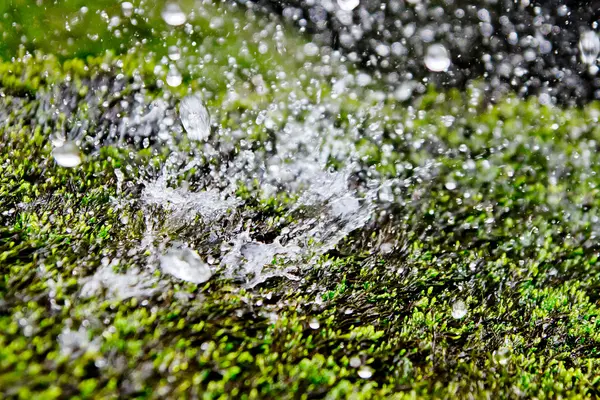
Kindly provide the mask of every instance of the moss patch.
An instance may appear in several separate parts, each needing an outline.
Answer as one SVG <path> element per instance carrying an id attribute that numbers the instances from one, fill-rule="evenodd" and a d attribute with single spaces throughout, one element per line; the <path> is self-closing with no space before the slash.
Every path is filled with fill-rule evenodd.
<path id="1" fill-rule="evenodd" d="M 76 52 L 53 56 L 16 47 L 3 52 L 15 58 L 0 64 L 0 133 L 0 390 L 8 397 L 78 397 L 328 398 L 479 397 L 589 397 L 598 395 L 598 236 L 597 155 L 599 104 L 561 109 L 508 97 L 494 105 L 484 105 L 480 90 L 428 92 L 403 105 L 389 99 L 382 83 L 337 94 L 321 62 L 252 53 L 245 73 L 243 52 L 236 48 L 241 33 L 232 28 L 222 48 L 208 21 L 218 17 L 230 28 L 245 17 L 234 8 L 206 5 L 204 15 L 193 25 L 216 61 L 186 75 L 182 86 L 170 89 L 160 82 L 161 55 L 144 46 L 137 52 L 85 50 L 94 55 L 84 59 Z M 237 279 L 226 279 L 217 264 L 213 280 L 201 285 L 188 284 L 148 267 L 161 249 L 143 245 L 150 225 L 160 240 L 183 240 L 207 257 L 219 258 L 222 243 L 205 233 L 216 226 L 228 231 L 234 223 L 266 243 L 308 213 L 319 215 L 320 208 L 293 208 L 300 194 L 279 190 L 269 194 L 259 177 L 233 183 L 240 203 L 217 220 L 206 222 L 197 216 L 180 225 L 169 222 L 176 210 L 159 207 L 144 209 L 139 200 L 145 184 L 167 168 L 180 172 L 168 184 L 195 192 L 226 179 L 214 172 L 245 150 L 267 160 L 281 129 L 300 123 L 351 140 L 352 154 L 330 152 L 329 166 L 343 170 L 350 156 L 358 163 L 351 180 L 361 191 L 376 181 L 378 197 L 370 221 L 326 253 L 297 269 L 298 281 L 277 277 L 249 290 Z M 212 146 L 189 142 L 178 125 L 151 124 L 146 137 L 119 128 L 141 108 L 143 116 L 161 101 L 165 118 L 177 115 L 177 102 L 190 89 L 204 93 L 214 118 Z M 60 168 L 52 159 L 50 137 L 59 135 L 78 140 L 87 157 L 77 169 Z M 263 32 L 266 21 L 249 17 L 247 31 Z M 240 64 L 231 78 L 222 79 L 231 56 Z M 466 316 L 456 319 L 451 309 L 460 300 L 466 305 Z M 288 52 L 305 45 L 301 38 L 287 39 Z M 101 271 L 105 285 L 89 290 Z M 255 122 L 269 110 L 270 124 Z M 196 39 L 181 34 L 182 48 Z M 262 39 L 273 49 L 278 45 L 272 36 Z M 268 109 L 271 104 L 282 104 L 278 113 Z M 345 65 L 334 63 L 339 78 Z"/>

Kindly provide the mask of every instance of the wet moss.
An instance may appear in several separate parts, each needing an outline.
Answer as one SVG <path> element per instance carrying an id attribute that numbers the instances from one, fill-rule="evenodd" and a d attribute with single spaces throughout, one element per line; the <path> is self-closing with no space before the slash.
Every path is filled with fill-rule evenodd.
<path id="1" fill-rule="evenodd" d="M 138 201 L 147 179 L 157 178 L 166 164 L 183 164 L 165 146 L 112 135 L 108 127 L 119 124 L 128 109 L 120 102 L 138 98 L 144 107 L 163 97 L 169 111 L 185 93 L 152 85 L 154 61 L 136 68 L 137 55 L 104 54 L 84 60 L 23 53 L 13 61 L 0 63 L 0 115 L 7 123 L 0 125 L 0 391 L 7 397 L 27 398 L 94 397 L 310 398 L 525 397 L 592 397 L 598 395 L 599 316 L 598 227 L 597 124 L 600 106 L 594 102 L 583 108 L 554 108 L 508 96 L 493 106 L 484 105 L 475 86 L 466 91 L 431 91 L 407 105 L 368 97 L 341 101 L 339 113 L 327 112 L 322 119 L 345 132 L 354 133 L 359 165 L 352 182 L 358 186 L 376 180 L 383 181 L 372 220 L 333 249 L 300 267 L 298 281 L 275 277 L 252 289 L 219 275 L 203 285 L 188 284 L 149 268 L 148 275 L 137 274 L 159 250 L 141 247 L 150 221 Z M 217 180 L 211 173 L 230 156 L 247 148 L 264 155 L 273 139 L 266 128 L 250 124 L 263 107 L 291 95 L 284 90 L 228 101 L 217 95 L 208 102 L 217 109 L 220 126 L 245 130 L 246 147 L 234 140 L 210 156 L 209 149 L 188 141 L 173 126 L 169 140 L 199 163 L 178 175 L 170 184 L 198 190 Z M 258 240 L 268 242 L 305 213 L 320 211 L 294 207 L 297 195 L 281 192 L 266 196 L 259 180 L 236 183 L 235 192 L 241 203 L 213 224 L 227 227 L 237 221 Z M 197 217 L 187 224 L 168 224 L 173 210 L 156 206 L 151 211 L 151 223 L 160 236 L 181 238 L 208 254 L 219 255 L 221 243 L 208 238 L 206 223 Z M 105 270 L 146 280 L 142 295 L 115 296 L 109 284 L 89 296 L 85 286 L 97 272 Z M 58 132 L 79 137 L 87 154 L 82 165 L 73 169 L 60 168 L 52 159 L 50 136 Z M 195 89 L 224 87 L 208 73 L 206 80 L 189 84 Z M 454 303 L 464 301 L 468 312 L 460 320 L 451 315 Z M 307 110 L 288 110 L 298 121 L 311 118 Z M 331 168 L 346 164 L 342 156 L 331 154 Z M 77 122 L 87 123 L 86 134 L 79 134 Z M 316 88 L 305 95 L 316 102 Z M 358 374 L 365 365 L 373 375 Z M 102 112 L 88 106 L 93 99 Z M 263 70 L 266 82 L 275 81 Z"/>

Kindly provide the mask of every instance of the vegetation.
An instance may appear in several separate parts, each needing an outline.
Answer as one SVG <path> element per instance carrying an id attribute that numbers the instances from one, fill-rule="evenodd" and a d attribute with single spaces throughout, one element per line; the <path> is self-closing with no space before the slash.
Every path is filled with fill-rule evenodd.
<path id="1" fill-rule="evenodd" d="M 57 26 L 46 39 L 39 26 L 59 14 L 72 15 L 86 2 L 70 0 L 60 5 L 35 6 L 22 0 L 4 6 L 0 76 L 0 148 L 0 391 L 5 397 L 30 398 L 195 397 L 209 398 L 346 398 L 489 397 L 586 398 L 600 395 L 600 331 L 598 247 L 600 208 L 598 162 L 600 104 L 591 103 L 581 108 L 558 108 L 510 96 L 486 105 L 483 90 L 475 85 L 464 92 L 428 90 L 401 104 L 388 95 L 381 81 L 336 94 L 331 82 L 353 69 L 342 61 L 331 61 L 333 77 L 323 72 L 322 56 L 290 57 L 306 45 L 306 38 L 290 36 L 274 17 L 256 16 L 232 6 L 203 4 L 192 23 L 195 35 L 188 35 L 183 27 L 167 31 L 158 12 L 134 25 L 122 23 L 123 37 L 100 28 L 97 10 L 121 11 L 115 2 L 100 2 L 86 13 L 97 22 L 99 40 L 77 44 L 62 49 L 70 33 Z M 176 209 L 143 203 L 144 187 L 168 168 L 176 172 L 169 180 L 170 187 L 188 187 L 191 193 L 218 186 L 225 177 L 212 173 L 245 150 L 266 159 L 278 136 L 274 132 L 293 123 L 352 139 L 355 184 L 363 195 L 374 181 L 379 186 L 370 220 L 326 253 L 307 258 L 295 271 L 300 281 L 277 276 L 249 289 L 242 278 L 214 264 L 214 278 L 198 286 L 162 273 L 156 265 L 163 243 L 182 240 L 204 257 L 220 258 L 225 235 L 244 231 L 266 243 L 319 207 L 295 208 L 300 194 L 281 190 L 269 194 L 258 177 L 235 181 L 238 202 L 212 221 L 196 215 L 174 223 Z M 141 137 L 126 130 L 139 108 L 143 115 L 163 101 L 165 118 L 176 120 L 178 99 L 195 90 L 204 94 L 213 116 L 213 137 L 209 144 L 189 142 L 177 122 L 163 127 L 151 121 L 149 135 Z M 183 84 L 172 88 L 164 84 L 170 40 L 182 50 L 201 40 L 200 54 L 213 56 L 201 68 L 182 57 Z M 62 168 L 52 159 L 53 137 L 77 141 L 86 157 L 77 168 Z M 262 32 L 268 49 L 277 49 L 277 32 L 283 32 L 287 54 L 264 53 L 241 39 Z M 268 127 L 255 121 L 274 103 L 282 104 Z M 330 167 L 344 170 L 351 155 L 331 153 Z M 274 256 L 272 268 L 284 268 L 283 262 Z M 19 30 L 4 27 L 11 19 L 19 24 Z M 148 34 L 149 41 L 127 47 Z M 19 45 L 19 34 L 27 37 L 26 46 Z M 218 241 L 207 237 L 217 228 Z"/>

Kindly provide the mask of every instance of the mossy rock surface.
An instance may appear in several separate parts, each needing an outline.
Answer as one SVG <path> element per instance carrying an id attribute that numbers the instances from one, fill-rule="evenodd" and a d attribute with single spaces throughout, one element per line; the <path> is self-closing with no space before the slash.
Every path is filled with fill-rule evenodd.
<path id="1" fill-rule="evenodd" d="M 184 3 L 195 11 L 184 27 L 167 27 L 160 17 L 161 6 L 134 4 L 146 13 L 126 18 L 117 2 L 103 1 L 81 13 L 85 2 L 71 1 L 46 6 L 46 14 L 28 2 L 14 2 L 3 14 L 38 22 L 8 32 L 27 36 L 26 45 L 6 39 L 0 53 L 0 327 L 0 392 L 6 398 L 384 398 L 465 397 L 587 398 L 599 395 L 600 311 L 598 156 L 600 105 L 594 102 L 579 108 L 558 108 L 508 95 L 491 106 L 476 83 L 462 91 L 429 89 L 403 103 L 397 102 L 378 78 L 357 70 L 332 49 L 313 49 L 308 38 L 295 35 L 277 18 L 223 3 Z M 164 273 L 160 257 L 173 245 L 192 248 L 212 270 L 211 280 L 197 285 Z M 200 92 L 212 116 L 211 136 L 206 142 L 189 141 L 179 119 L 180 99 Z M 79 16 L 98 37 L 97 41 L 57 26 L 45 36 L 35 30 L 46 20 Z M 57 141 L 77 143 L 83 162 L 75 168 L 60 167 L 52 156 Z M 183 80 L 175 88 L 166 83 L 166 73 L 175 66 Z M 238 266 L 228 261 L 237 244 L 243 247 Z M 120 15 L 120 23 L 109 29 L 112 17 Z M 173 57 L 171 46 L 177 46 L 182 56 Z"/>

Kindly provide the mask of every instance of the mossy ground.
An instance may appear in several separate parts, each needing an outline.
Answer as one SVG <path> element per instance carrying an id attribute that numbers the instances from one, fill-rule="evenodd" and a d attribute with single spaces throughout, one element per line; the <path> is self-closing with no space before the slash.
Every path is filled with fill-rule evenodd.
<path id="1" fill-rule="evenodd" d="M 300 269 L 300 282 L 276 277 L 250 290 L 218 274 L 204 285 L 188 284 L 153 270 L 154 287 L 147 294 L 123 299 L 103 293 L 84 297 L 81 290 L 87 279 L 108 262 L 118 274 L 144 265 L 150 254 L 139 247 L 148 226 L 138 202 L 141 180 L 156 173 L 167 161 L 170 152 L 161 145 L 112 137 L 108 126 L 118 123 L 127 110 L 120 100 L 165 98 L 172 108 L 189 87 L 207 94 L 220 126 L 252 130 L 244 142 L 234 142 L 231 153 L 248 147 L 259 154 L 271 140 L 269 129 L 251 124 L 260 110 L 297 92 L 309 102 L 332 91 L 327 78 L 293 57 L 240 52 L 239 38 L 262 31 L 268 17 L 253 17 L 230 7 L 205 5 L 196 31 L 215 61 L 206 64 L 199 79 L 192 70 L 177 90 L 157 84 L 155 68 L 166 50 L 163 43 L 153 39 L 128 52 L 120 48 L 129 39 L 74 45 L 73 50 L 51 47 L 70 42 L 64 36 L 32 44 L 33 56 L 9 40 L 3 41 L 0 85 L 0 190 L 0 390 L 6 397 L 35 398 L 78 397 L 300 398 L 535 397 L 592 397 L 600 394 L 599 268 L 597 264 L 600 202 L 598 192 L 599 104 L 561 109 L 511 97 L 490 106 L 482 103 L 480 90 L 438 92 L 433 89 L 404 105 L 370 96 L 338 98 L 339 112 L 321 117 L 343 131 L 359 131 L 356 141 L 363 173 L 356 180 L 390 179 L 390 194 L 382 195 L 372 220 L 331 251 Z M 242 214 L 245 226 L 254 236 L 267 237 L 297 217 L 290 210 L 295 198 L 284 193 L 260 200 L 260 185 L 239 184 L 238 195 L 244 201 L 233 213 Z M 68 136 L 82 120 L 88 122 L 81 146 L 88 156 L 77 169 L 60 168 L 52 159 L 49 137 L 59 131 Z M 175 229 L 161 223 L 170 211 L 155 208 L 152 215 L 163 236 L 181 238 L 209 252 L 218 251 L 205 243 L 202 221 Z M 178 177 L 193 189 L 216 179 L 207 175 L 208 167 L 223 161 L 204 155 L 201 147 L 182 139 L 176 145 L 204 163 Z M 250 89 L 242 66 L 228 84 L 221 77 L 232 56 L 271 83 L 288 80 L 291 84 L 262 94 Z M 16 2 L 3 13 L 18 13 L 10 18 L 42 18 L 27 2 Z M 229 30 L 226 40 L 207 23 L 218 15 Z M 462 299 L 469 309 L 462 320 L 452 317 L 452 305 Z M 151 29 L 160 23 L 156 16 L 129 29 Z M 287 38 L 288 49 L 303 46 L 303 38 Z M 233 102 L 225 96 L 231 89 L 246 94 Z M 245 33 L 233 28 L 234 23 L 249 20 Z M 175 31 L 184 45 L 197 38 Z M 63 5 L 77 11 L 83 2 L 69 1 Z M 289 114 L 281 120 L 307 118 L 305 113 Z M 118 6 L 106 0 L 97 9 Z M 117 180 L 116 170 L 124 172 L 124 182 Z M 23 32 L 7 30 L 12 39 Z M 332 157 L 332 167 L 345 162 Z"/>

